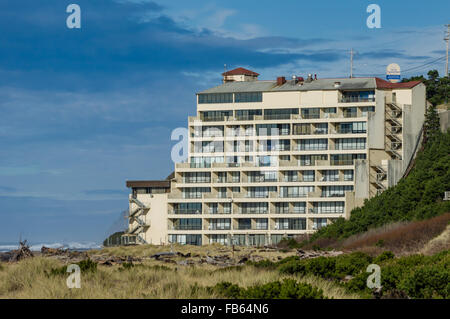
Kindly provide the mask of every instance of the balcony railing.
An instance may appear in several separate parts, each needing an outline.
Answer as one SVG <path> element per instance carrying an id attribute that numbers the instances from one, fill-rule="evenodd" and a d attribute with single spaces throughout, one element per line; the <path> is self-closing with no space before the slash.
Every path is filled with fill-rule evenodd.
<path id="1" fill-rule="evenodd" d="M 375 97 L 371 97 L 355 96 L 342 96 L 341 100 L 340 98 L 340 103 L 344 103 L 361 102 L 375 102 Z"/>

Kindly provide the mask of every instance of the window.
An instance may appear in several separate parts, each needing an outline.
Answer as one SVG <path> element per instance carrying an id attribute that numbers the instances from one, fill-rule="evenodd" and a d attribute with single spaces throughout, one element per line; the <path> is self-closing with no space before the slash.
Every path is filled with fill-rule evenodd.
<path id="1" fill-rule="evenodd" d="M 241 230 L 246 230 L 251 229 L 251 219 L 249 218 L 241 218 L 243 219 L 238 219 L 238 229 Z"/>
<path id="2" fill-rule="evenodd" d="M 301 117 L 304 119 L 316 119 L 320 118 L 320 109 L 318 108 L 303 108 L 305 109 L 301 109 Z"/>
<path id="3" fill-rule="evenodd" d="M 279 203 L 275 203 L 275 212 L 279 214 L 280 213 L 289 213 L 289 203 L 285 202 L 281 202 Z"/>
<path id="4" fill-rule="evenodd" d="M 298 172 L 296 171 L 285 171 L 285 176 L 284 181 L 289 182 L 294 182 L 298 181 Z"/>
<path id="5" fill-rule="evenodd" d="M 292 114 L 299 114 L 299 112 L 298 108 L 294 108 L 292 109 L 265 109 L 264 112 L 264 118 L 265 120 L 282 119 L 290 119 Z"/>
<path id="6" fill-rule="evenodd" d="M 213 243 L 218 243 L 224 245 L 228 245 L 228 235 L 222 234 L 212 234 L 211 236 L 210 234 L 210 238 L 209 242 L 212 244 Z"/>
<path id="7" fill-rule="evenodd" d="M 343 202 L 319 202 L 313 204 L 313 212 L 316 213 L 322 213 L 326 214 L 331 213 L 344 213 L 344 207 L 345 203 Z"/>
<path id="8" fill-rule="evenodd" d="M 257 136 L 272 136 L 285 135 L 289 135 L 290 133 L 290 128 L 289 124 L 257 124 L 256 127 Z"/>
<path id="9" fill-rule="evenodd" d="M 367 131 L 367 123 L 365 122 L 351 122 L 347 123 L 340 123 L 338 126 L 338 133 L 341 134 L 349 134 L 347 133 L 355 134 L 366 133 Z"/>
<path id="10" fill-rule="evenodd" d="M 232 208 L 231 203 L 223 203 L 223 213 L 226 214 L 231 214 L 231 212 Z"/>
<path id="11" fill-rule="evenodd" d="M 249 245 L 256 246 L 264 246 L 265 244 L 265 235 L 263 234 L 252 234 L 248 236 L 249 238 Z"/>
<path id="12" fill-rule="evenodd" d="M 191 234 L 185 234 L 187 235 L 181 234 L 171 234 L 173 235 L 169 235 L 169 242 L 172 243 L 177 243 L 185 245 L 185 244 L 190 245 L 202 245 L 201 235 Z"/>
<path id="13" fill-rule="evenodd" d="M 233 94 L 231 93 L 211 93 L 207 94 L 198 94 L 198 103 L 200 104 L 213 103 L 233 103 Z"/>
<path id="14" fill-rule="evenodd" d="M 248 172 L 248 178 L 249 182 L 276 182 L 277 180 L 278 172 L 276 171 L 252 171 Z"/>
<path id="15" fill-rule="evenodd" d="M 184 175 L 183 182 L 186 183 L 210 183 L 211 180 L 209 172 L 185 172 Z"/>
<path id="16" fill-rule="evenodd" d="M 236 110 L 236 116 L 237 120 L 253 120 L 255 115 L 260 116 L 262 115 L 262 110 Z"/>
<path id="17" fill-rule="evenodd" d="M 176 203 L 175 205 L 174 203 L 174 208 L 173 213 L 178 214 L 201 214 L 202 212 L 202 204 L 200 203 Z"/>
<path id="18" fill-rule="evenodd" d="M 200 113 L 200 116 L 201 120 L 206 121 L 222 121 L 226 118 L 224 117 L 229 117 L 233 115 L 233 111 L 229 110 L 230 111 L 205 111 Z"/>
<path id="19" fill-rule="evenodd" d="M 326 139 L 305 139 L 303 140 L 298 140 L 298 150 L 327 150 L 328 146 L 328 140 Z"/>
<path id="20" fill-rule="evenodd" d="M 336 139 L 335 144 L 335 149 L 338 150 L 346 150 L 365 149 L 366 147 L 366 138 L 342 138 L 340 139 Z"/>
<path id="21" fill-rule="evenodd" d="M 275 186 L 271 187 L 249 187 L 247 196 L 249 197 L 256 198 L 268 198 L 270 192 L 276 192 L 277 190 L 277 188 Z"/>
<path id="22" fill-rule="evenodd" d="M 314 125 L 316 126 L 315 127 L 314 134 L 327 134 L 328 132 L 328 123 L 318 123 Z"/>
<path id="23" fill-rule="evenodd" d="M 331 155 L 331 165 L 353 165 L 355 159 L 366 159 L 366 154 L 340 154 L 338 155 Z"/>
<path id="24" fill-rule="evenodd" d="M 306 211 L 306 203 L 304 202 L 294 202 L 293 205 L 293 209 L 294 213 L 305 213 Z"/>
<path id="25" fill-rule="evenodd" d="M 173 229 L 176 230 L 201 230 L 202 228 L 202 219 L 200 218 L 182 218 L 180 219 L 175 219 L 173 222 Z"/>
<path id="26" fill-rule="evenodd" d="M 313 170 L 302 171 L 303 177 L 303 182 L 313 182 L 315 179 L 315 171 Z"/>
<path id="27" fill-rule="evenodd" d="M 367 116 L 368 114 L 368 112 L 373 112 L 375 111 L 375 107 L 373 106 L 369 106 L 371 107 L 361 107 L 361 112 L 362 116 Z"/>
<path id="28" fill-rule="evenodd" d="M 202 129 L 202 136 L 205 137 L 222 137 L 224 128 L 223 126 L 203 126 Z"/>
<path id="29" fill-rule="evenodd" d="M 235 101 L 236 103 L 249 102 L 262 102 L 262 92 L 241 92 L 239 93 L 235 93 Z"/>
<path id="30" fill-rule="evenodd" d="M 236 234 L 234 235 L 233 236 L 233 243 L 236 245 L 242 245 L 242 246 L 246 245 L 246 235 L 242 234 Z"/>
<path id="31" fill-rule="evenodd" d="M 207 167 L 211 167 L 211 164 L 214 163 L 222 163 L 224 162 L 224 158 L 221 156 L 217 157 L 191 157 L 190 163 L 190 167 L 192 168 Z"/>
<path id="32" fill-rule="evenodd" d="M 313 221 L 313 229 L 316 230 L 320 229 L 321 228 L 326 226 L 327 224 L 327 219 L 325 218 L 314 218 Z"/>
<path id="33" fill-rule="evenodd" d="M 322 179 L 321 177 L 320 181 L 338 181 L 339 179 L 339 174 L 338 170 L 324 170 L 326 171 L 322 171 Z"/>
<path id="34" fill-rule="evenodd" d="M 268 212 L 268 203 L 263 203 L 242 203 L 240 212 L 243 214 L 264 214 Z"/>
<path id="35" fill-rule="evenodd" d="M 210 203 L 209 206 L 209 213 L 212 214 L 217 214 L 218 212 L 218 203 Z"/>
<path id="36" fill-rule="evenodd" d="M 293 128 L 295 136 L 296 135 L 310 135 L 311 133 L 311 124 L 301 123 L 303 124 L 294 124 Z"/>
<path id="37" fill-rule="evenodd" d="M 185 198 L 202 198 L 202 194 L 211 191 L 209 187 L 188 187 L 182 189 L 182 197 Z"/>
<path id="38" fill-rule="evenodd" d="M 280 230 L 302 230 L 306 229 L 306 219 L 304 218 L 279 218 L 275 219 L 275 229 Z"/>
<path id="39" fill-rule="evenodd" d="M 343 197 L 345 196 L 345 192 L 349 191 L 353 191 L 353 186 L 323 186 L 322 189 L 322 197 Z"/>
<path id="40" fill-rule="evenodd" d="M 285 198 L 287 198 L 306 197 L 309 192 L 313 192 L 314 190 L 314 186 L 283 186 L 285 187 L 280 187 L 280 197 Z"/>
<path id="41" fill-rule="evenodd" d="M 343 171 L 344 173 L 344 181 L 352 181 L 354 178 L 354 171 L 352 170 L 345 170 Z"/>
<path id="42" fill-rule="evenodd" d="M 301 166 L 311 166 L 315 165 L 316 161 L 319 160 L 326 160 L 328 159 L 328 155 L 300 155 L 299 164 Z"/>
<path id="43" fill-rule="evenodd" d="M 229 218 L 219 218 L 217 219 L 210 219 L 209 230 L 230 230 L 231 228 L 231 219 Z"/>
<path id="44" fill-rule="evenodd" d="M 266 218 L 259 218 L 255 219 L 255 225 L 257 230 L 267 230 L 268 228 L 268 219 Z"/>

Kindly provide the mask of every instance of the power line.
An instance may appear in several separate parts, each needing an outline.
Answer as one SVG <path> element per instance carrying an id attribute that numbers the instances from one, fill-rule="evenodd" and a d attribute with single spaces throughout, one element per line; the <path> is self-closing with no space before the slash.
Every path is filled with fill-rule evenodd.
<path id="1" fill-rule="evenodd" d="M 407 70 L 401 70 L 402 74 L 407 73 L 414 71 L 415 72 L 421 70 L 423 67 L 434 64 L 435 63 L 446 58 L 447 57 L 443 56 L 432 60 L 429 62 L 406 69 Z M 377 73 L 370 73 L 366 74 L 355 74 L 358 76 L 383 76 L 386 74 L 381 73 L 375 74 Z"/>
<path id="2" fill-rule="evenodd" d="M 444 75 L 445 74 L 448 78 L 449 72 L 449 67 L 448 69 L 449 61 L 449 49 L 450 31 L 450 24 L 446 24 L 447 30 L 445 34 L 444 40 L 446 43 L 446 66 Z"/>

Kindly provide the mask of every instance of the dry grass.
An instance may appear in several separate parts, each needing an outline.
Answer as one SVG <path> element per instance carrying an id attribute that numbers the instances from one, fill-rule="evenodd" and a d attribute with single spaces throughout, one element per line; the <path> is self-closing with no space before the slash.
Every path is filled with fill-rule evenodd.
<path id="1" fill-rule="evenodd" d="M 400 256 L 419 252 L 424 246 L 434 238 L 442 233 L 446 228 L 450 220 L 450 212 L 427 220 L 411 222 L 400 222 L 391 224 L 378 228 L 370 230 L 362 234 L 352 236 L 347 239 L 340 245 L 342 249 L 349 250 L 358 250 L 373 254 L 377 254 L 385 250 L 389 250 Z"/>
<path id="2" fill-rule="evenodd" d="M 450 225 L 448 225 L 445 230 L 441 234 L 424 245 L 420 251 L 421 254 L 428 255 L 433 255 L 441 251 L 448 250 L 450 250 Z"/>
<path id="3" fill-rule="evenodd" d="M 191 266 L 182 266 L 163 262 L 151 259 L 147 259 L 140 265 L 124 270 L 122 266 L 98 266 L 98 272 L 81 274 L 81 289 L 69 289 L 66 285 L 67 275 L 48 276 L 46 272 L 63 265 L 61 261 L 52 258 L 37 257 L 10 264 L 4 264 L 0 272 L 0 298 L 166 298 L 219 298 L 221 297 L 205 289 L 223 281 L 228 281 L 244 287 L 261 284 L 286 278 L 295 278 L 300 281 L 306 282 L 324 290 L 325 295 L 331 298 L 355 298 L 359 296 L 348 293 L 342 288 L 332 282 L 319 278 L 308 276 L 302 278 L 293 276 L 281 275 L 275 270 L 259 269 L 249 266 L 222 268 L 206 264 Z M 146 256 L 155 251 L 167 251 L 167 247 L 145 246 L 147 247 L 126 247 L 106 249 L 100 253 Z M 216 247 L 196 247 L 199 253 L 208 251 L 211 256 L 213 250 L 219 253 L 226 247 L 218 246 Z M 187 253 L 188 248 L 193 254 L 192 247 L 184 247 Z"/>

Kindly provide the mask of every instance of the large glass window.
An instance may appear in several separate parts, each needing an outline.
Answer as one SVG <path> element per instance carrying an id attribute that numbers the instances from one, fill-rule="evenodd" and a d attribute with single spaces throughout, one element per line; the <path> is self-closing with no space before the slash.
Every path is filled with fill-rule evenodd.
<path id="1" fill-rule="evenodd" d="M 318 203 L 313 203 L 313 212 L 316 213 L 322 213 L 326 214 L 331 213 L 344 213 L 344 209 L 345 203 L 343 202 L 316 202 Z"/>
<path id="2" fill-rule="evenodd" d="M 202 198 L 202 194 L 211 191 L 209 187 L 187 187 L 182 189 L 182 197 L 185 198 Z"/>
<path id="3" fill-rule="evenodd" d="M 228 239 L 228 235 L 224 234 L 211 234 L 209 237 L 210 241 L 209 239 L 210 244 L 214 243 L 218 243 L 224 245 L 228 245 L 229 243 Z"/>
<path id="4" fill-rule="evenodd" d="M 322 197 L 343 197 L 345 196 L 345 192 L 349 191 L 353 191 L 353 186 L 346 185 L 348 186 L 323 186 L 322 189 Z"/>
<path id="5" fill-rule="evenodd" d="M 366 147 L 366 139 L 364 138 L 343 138 L 339 139 L 336 139 L 335 144 L 335 149 L 338 150 L 346 150 L 365 149 Z"/>
<path id="6" fill-rule="evenodd" d="M 210 183 L 211 180 L 209 172 L 186 172 L 182 174 L 184 174 L 183 181 L 185 183 Z"/>
<path id="7" fill-rule="evenodd" d="M 247 230 L 251 229 L 251 219 L 249 218 L 240 218 L 242 219 L 238 219 L 238 229 L 241 230 Z"/>
<path id="8" fill-rule="evenodd" d="M 233 94 L 231 93 L 211 93 L 207 94 L 198 94 L 198 103 L 200 104 L 215 103 L 233 103 Z"/>
<path id="9" fill-rule="evenodd" d="M 202 228 L 202 219 L 200 218 L 181 218 L 179 219 L 175 219 L 173 222 L 173 229 L 176 230 L 201 230 Z"/>
<path id="10" fill-rule="evenodd" d="M 223 121 L 225 118 L 226 117 L 232 116 L 233 112 L 234 111 L 228 110 L 230 111 L 204 111 L 200 113 L 200 116 L 201 120 L 206 121 Z"/>
<path id="11" fill-rule="evenodd" d="M 235 101 L 236 103 L 249 102 L 262 102 L 262 92 L 241 92 L 239 93 L 235 93 Z"/>
<path id="12" fill-rule="evenodd" d="M 229 218 L 220 218 L 216 219 L 210 219 L 209 229 L 212 230 L 230 230 L 231 228 L 231 219 Z"/>
<path id="13" fill-rule="evenodd" d="M 270 192 L 276 192 L 277 190 L 278 189 L 274 186 L 269 186 L 271 187 L 248 187 L 248 197 L 257 198 L 268 198 Z"/>
<path id="14" fill-rule="evenodd" d="M 293 127 L 294 133 L 292 134 L 299 135 L 310 135 L 311 133 L 311 124 L 305 123 L 301 123 L 303 124 L 294 124 Z"/>
<path id="15" fill-rule="evenodd" d="M 292 114 L 299 114 L 299 112 L 298 108 L 293 108 L 291 109 L 265 109 L 264 112 L 264 118 L 265 120 L 284 119 L 290 119 Z"/>
<path id="16" fill-rule="evenodd" d="M 236 116 L 237 120 L 253 120 L 255 115 L 261 116 L 262 114 L 262 110 L 236 110 Z"/>
<path id="17" fill-rule="evenodd" d="M 331 165 L 353 165 L 355 159 L 366 159 L 366 154 L 340 154 L 338 155 L 331 155 Z"/>
<path id="18" fill-rule="evenodd" d="M 191 245 L 202 245 L 201 235 L 199 234 L 172 234 L 170 235 L 169 236 L 169 242 L 172 243 L 176 243 L 186 245 L 184 244 Z"/>
<path id="19" fill-rule="evenodd" d="M 306 229 L 306 219 L 304 218 L 279 218 L 275 219 L 275 229 L 280 230 L 302 230 Z"/>
<path id="20" fill-rule="evenodd" d="M 337 133 L 342 134 L 346 134 L 350 133 L 351 134 L 355 134 L 366 133 L 367 131 L 367 122 L 350 122 L 348 123 L 339 123 L 338 125 L 338 129 Z"/>
<path id="21" fill-rule="evenodd" d="M 241 203 L 241 213 L 244 214 L 264 214 L 268 212 L 268 203 L 264 202 L 260 203 Z"/>
<path id="22" fill-rule="evenodd" d="M 326 139 L 304 139 L 302 140 L 298 140 L 298 150 L 327 150 L 328 146 L 328 140 Z"/>
<path id="23" fill-rule="evenodd" d="M 304 119 L 316 119 L 320 118 L 320 109 L 318 108 L 305 108 L 301 109 L 301 117 Z"/>
<path id="24" fill-rule="evenodd" d="M 251 234 L 248 236 L 249 240 L 249 245 L 256 246 L 264 246 L 265 244 L 265 235 L 263 234 Z"/>
<path id="25" fill-rule="evenodd" d="M 260 136 L 272 136 L 285 135 L 289 135 L 290 133 L 289 124 L 257 124 L 256 127 L 257 135 Z"/>
<path id="26" fill-rule="evenodd" d="M 257 230 L 267 230 L 268 228 L 268 219 L 266 218 L 259 218 L 255 219 L 255 226 Z"/>
<path id="27" fill-rule="evenodd" d="M 174 208 L 173 213 L 178 214 L 201 214 L 202 212 L 202 204 L 200 203 L 176 203 L 175 205 L 174 203 Z"/>
<path id="28" fill-rule="evenodd" d="M 284 187 L 280 187 L 280 197 L 285 198 L 287 198 L 306 197 L 309 192 L 313 192 L 314 190 L 314 186 L 282 186 Z"/>

